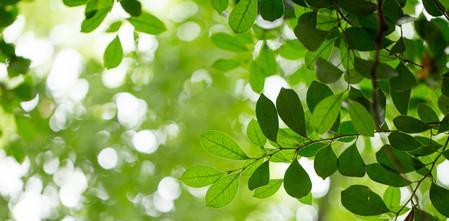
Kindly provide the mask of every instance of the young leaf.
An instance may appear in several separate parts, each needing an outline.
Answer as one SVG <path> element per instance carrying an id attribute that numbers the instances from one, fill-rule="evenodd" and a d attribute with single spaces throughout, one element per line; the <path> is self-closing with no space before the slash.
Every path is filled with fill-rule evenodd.
<path id="1" fill-rule="evenodd" d="M 263 148 L 263 147 L 265 144 L 267 139 L 266 138 L 263 134 L 258 122 L 257 121 L 253 119 L 254 120 L 251 120 L 247 128 L 247 135 L 251 142 Z"/>
<path id="2" fill-rule="evenodd" d="M 256 20 L 258 4 L 258 0 L 242 0 L 237 3 L 232 11 L 229 16 L 229 20 L 228 22 L 233 31 L 237 33 L 242 33 L 247 31 L 251 28 L 255 21 Z"/>
<path id="3" fill-rule="evenodd" d="M 407 180 L 401 176 L 401 175 L 384 168 L 379 164 L 369 164 L 371 165 L 367 165 L 367 173 L 371 180 L 384 184 L 397 187 L 401 187 L 406 186 L 410 184 L 410 181 Z"/>
<path id="4" fill-rule="evenodd" d="M 420 147 L 422 144 L 418 142 L 415 138 L 407 134 L 401 132 L 395 131 L 388 136 L 391 146 L 399 150 L 406 151 L 411 151 L 416 149 Z"/>
<path id="5" fill-rule="evenodd" d="M 231 175 L 223 176 L 209 188 L 206 194 L 206 206 L 215 208 L 219 208 L 224 206 L 230 203 L 235 197 L 237 193 L 239 184 L 239 180 L 240 174 L 233 174 Z"/>
<path id="6" fill-rule="evenodd" d="M 445 189 L 446 188 L 441 187 L 434 183 L 431 184 L 429 196 L 433 206 L 437 209 L 437 211 L 444 215 L 444 216 L 449 217 L 449 190 Z"/>
<path id="7" fill-rule="evenodd" d="M 214 9 L 220 14 L 228 7 L 228 0 L 210 0 L 211 3 Z"/>
<path id="8" fill-rule="evenodd" d="M 320 134 L 327 132 L 332 126 L 337 118 L 339 114 L 343 97 L 342 94 L 338 94 L 327 97 L 318 103 L 311 117 L 311 121 L 310 126 L 314 129 Z"/>
<path id="9" fill-rule="evenodd" d="M 401 194 L 400 189 L 396 187 L 389 186 L 386 190 L 383 195 L 383 199 L 385 203 L 388 208 L 394 208 L 398 206 L 400 206 Z"/>
<path id="10" fill-rule="evenodd" d="M 158 18 L 151 14 L 146 12 L 142 12 L 139 17 L 131 17 L 128 19 L 130 23 L 134 26 L 135 30 L 141 32 L 148 34 L 152 34 L 154 35 L 159 34 L 165 31 L 166 29 L 165 24 L 160 20 Z"/>
<path id="11" fill-rule="evenodd" d="M 273 103 L 263 94 L 261 94 L 257 102 L 256 107 L 256 116 L 262 130 L 262 131 L 267 138 L 275 142 L 277 138 L 277 134 L 279 125 L 277 113 L 276 109 Z"/>
<path id="12" fill-rule="evenodd" d="M 266 161 L 257 168 L 254 172 L 249 179 L 248 184 L 248 188 L 251 190 L 253 190 L 259 187 L 264 186 L 268 184 L 270 179 L 269 166 L 269 161 Z"/>
<path id="13" fill-rule="evenodd" d="M 313 51 L 317 50 L 325 39 L 328 33 L 328 32 L 320 30 L 316 28 L 316 16 L 317 16 L 316 12 L 306 12 L 299 17 L 297 26 L 295 27 L 294 32 L 298 39 L 308 50 Z"/>
<path id="14" fill-rule="evenodd" d="M 306 97 L 306 100 L 308 107 L 311 112 L 313 112 L 316 106 L 319 102 L 325 98 L 330 96 L 334 94 L 333 93 L 331 89 L 326 85 L 317 81 L 313 81 L 308 89 Z"/>
<path id="15" fill-rule="evenodd" d="M 317 78 L 321 81 L 325 83 L 331 83 L 335 82 L 340 79 L 341 76 L 343 72 L 338 68 L 331 63 L 324 59 L 320 57 L 316 59 L 315 64 L 315 69 L 317 73 Z"/>
<path id="16" fill-rule="evenodd" d="M 212 67 L 218 70 L 223 71 L 228 71 L 232 70 L 236 68 L 240 65 L 240 62 L 236 60 L 230 59 L 217 59 L 212 65 Z"/>
<path id="17" fill-rule="evenodd" d="M 276 103 L 278 113 L 280 117 L 285 123 L 287 126 L 297 133 L 305 137 L 307 137 L 305 122 L 304 111 L 300 100 L 298 96 L 294 90 L 282 88 L 277 98 Z"/>
<path id="18" fill-rule="evenodd" d="M 370 136 L 370 137 L 374 136 L 375 124 L 373 119 L 371 115 L 365 108 L 363 105 L 357 102 L 349 102 L 349 114 L 352 120 L 352 123 L 356 131 L 358 131 L 361 135 Z"/>
<path id="19" fill-rule="evenodd" d="M 104 66 L 108 69 L 114 68 L 118 66 L 121 62 L 123 58 L 123 51 L 122 46 L 120 40 L 118 36 L 116 36 L 109 44 L 106 49 L 104 53 L 103 59 L 104 61 Z"/>
<path id="20" fill-rule="evenodd" d="M 203 187 L 211 184 L 218 180 L 218 179 L 224 175 L 224 173 L 217 170 L 211 167 L 205 166 L 194 166 L 192 167 L 187 169 L 180 178 L 180 181 L 184 182 L 185 184 L 190 186 L 193 187 Z"/>
<path id="21" fill-rule="evenodd" d="M 316 154 L 314 162 L 314 168 L 317 174 L 318 175 L 323 179 L 324 179 L 333 174 L 337 169 L 337 157 L 332 149 L 331 145 L 327 145 L 329 146 L 323 148 Z"/>
<path id="22" fill-rule="evenodd" d="M 341 201 L 344 207 L 353 213 L 358 215 L 365 216 L 370 216 L 379 215 L 385 213 L 389 211 L 385 204 L 379 195 L 371 191 L 368 187 L 360 185 L 352 185 L 341 193 Z"/>
<path id="23" fill-rule="evenodd" d="M 256 198 L 262 199 L 267 198 L 271 196 L 277 192 L 281 186 L 283 182 L 283 179 L 271 179 L 268 184 L 264 186 L 262 186 L 256 189 L 253 195 Z"/>
<path id="24" fill-rule="evenodd" d="M 211 41 L 218 47 L 225 50 L 236 52 L 240 52 L 247 51 L 248 49 L 245 44 L 246 43 L 242 41 L 238 38 L 229 34 L 221 32 L 217 32 L 219 33 L 214 33 L 211 37 Z"/>
<path id="25" fill-rule="evenodd" d="M 423 132 L 429 129 L 429 126 L 428 126 L 423 122 L 415 118 L 409 116 L 403 115 L 396 117 L 393 121 L 397 129 L 404 132 L 409 133 L 418 133 Z"/>
<path id="26" fill-rule="evenodd" d="M 355 143 L 350 146 L 339 156 L 338 161 L 338 169 L 341 174 L 345 176 L 356 177 L 363 177 L 365 173 L 365 164 L 359 152 Z"/>
<path id="27" fill-rule="evenodd" d="M 282 0 L 260 0 L 259 12 L 263 19 L 270 21 L 273 21 L 282 17 L 284 13 L 284 1 Z"/>
<path id="28" fill-rule="evenodd" d="M 431 107 L 423 103 L 419 103 L 421 104 L 418 104 L 418 114 L 421 120 L 425 123 L 434 123 L 439 121 L 438 115 L 435 112 Z"/>
<path id="29" fill-rule="evenodd" d="M 215 155 L 225 158 L 239 160 L 243 160 L 248 159 L 247 155 L 245 154 L 234 140 L 225 134 L 221 132 L 217 131 L 209 131 L 201 136 L 200 142 L 202 147 L 207 151 Z"/>
<path id="30" fill-rule="evenodd" d="M 312 185 L 311 181 L 308 174 L 307 173 L 297 160 L 293 160 L 293 161 L 286 171 L 284 177 L 284 188 L 289 195 L 296 198 L 301 198 L 305 196 L 311 191 Z"/>

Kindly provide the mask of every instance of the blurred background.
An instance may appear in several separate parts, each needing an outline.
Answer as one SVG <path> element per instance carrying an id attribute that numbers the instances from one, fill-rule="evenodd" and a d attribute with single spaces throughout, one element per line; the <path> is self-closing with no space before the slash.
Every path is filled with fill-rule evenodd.
<path id="1" fill-rule="evenodd" d="M 177 181 L 185 168 L 200 164 L 212 165 L 221 170 L 240 167 L 239 163 L 216 158 L 202 150 L 199 144 L 199 136 L 209 129 L 222 130 L 234 137 L 249 154 L 257 154 L 257 147 L 251 146 L 245 136 L 246 126 L 254 116 L 254 104 L 259 95 L 248 84 L 249 68 L 239 68 L 228 72 L 210 67 L 217 59 L 235 57 L 245 67 L 252 57 L 251 51 L 235 55 L 215 47 L 208 36 L 218 31 L 231 33 L 225 17 L 214 11 L 208 0 L 141 0 L 145 9 L 160 18 L 167 25 L 167 31 L 157 36 L 135 33 L 131 24 L 123 23 L 118 32 L 126 55 L 123 63 L 115 69 L 105 70 L 102 63 L 103 51 L 115 35 L 104 31 L 114 22 L 129 17 L 117 3 L 100 27 L 95 32 L 87 34 L 79 33 L 84 9 L 65 7 L 61 0 L 22 1 L 19 5 L 20 14 L 16 21 L 1 34 L 5 41 L 16 45 L 16 54 L 32 60 L 30 73 L 22 79 L 9 79 L 5 64 L 0 63 L 0 83 L 9 84 L 25 83 L 10 94 L 3 94 L 0 112 L 0 220 L 34 221 L 49 220 L 73 221 L 78 220 L 124 221 L 133 220 L 221 220 L 225 221 L 240 220 L 297 220 L 302 221 L 325 220 L 350 220 L 355 218 L 340 205 L 339 194 L 347 181 L 335 175 L 332 181 L 339 187 L 329 190 L 331 179 L 322 180 L 313 171 L 313 162 L 307 158 L 299 160 L 312 176 L 314 203 L 307 205 L 287 196 L 282 188 L 275 196 L 265 200 L 254 199 L 243 181 L 236 199 L 227 207 L 220 209 L 206 208 L 204 202 L 205 188 L 190 188 Z M 301 68 L 301 62 L 277 58 L 281 68 L 278 74 L 266 78 L 264 93 L 273 100 L 281 87 L 293 87 L 304 97 L 306 85 L 315 76 Z M 273 177 L 281 177 L 288 164 L 273 164 Z M 291 30 L 284 30 L 285 39 L 294 38 Z M 447 162 L 438 167 L 447 172 Z M 404 188 L 403 200 L 408 197 Z M 373 142 L 381 142 L 377 136 Z"/>

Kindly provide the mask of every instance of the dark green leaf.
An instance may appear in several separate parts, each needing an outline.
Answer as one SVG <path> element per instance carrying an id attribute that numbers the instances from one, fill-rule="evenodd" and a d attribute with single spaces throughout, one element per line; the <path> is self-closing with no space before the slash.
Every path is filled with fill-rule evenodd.
<path id="1" fill-rule="evenodd" d="M 328 146 L 323 148 L 316 154 L 314 162 L 314 168 L 317 174 L 318 175 L 323 179 L 324 179 L 333 174 L 337 169 L 337 157 L 332 149 L 332 148 L 329 144 Z"/>
<path id="2" fill-rule="evenodd" d="M 293 160 L 293 161 L 286 171 L 284 177 L 284 188 L 289 195 L 296 198 L 301 198 L 305 196 L 311 191 L 312 185 L 311 181 L 308 174 L 307 173 L 304 169 L 298 162 L 297 160 Z"/>
<path id="3" fill-rule="evenodd" d="M 284 13 L 284 1 L 282 0 L 260 0 L 259 12 L 263 19 L 270 21 L 273 21 L 282 17 Z"/>
<path id="4" fill-rule="evenodd" d="M 233 174 L 231 175 L 223 176 L 209 188 L 206 194 L 206 206 L 215 208 L 219 208 L 224 206 L 230 203 L 235 197 L 237 193 L 239 184 L 239 180 L 240 174 Z"/>
<path id="5" fill-rule="evenodd" d="M 354 61 L 354 65 L 357 72 L 367 78 L 371 78 L 371 73 L 372 67 L 374 63 L 373 61 L 366 60 L 359 58 L 356 57 Z M 397 71 L 388 65 L 383 63 L 379 63 L 376 70 L 376 75 L 377 79 L 387 79 L 392 78 L 398 76 L 398 75 Z"/>
<path id="6" fill-rule="evenodd" d="M 224 133 L 217 131 L 209 131 L 201 136 L 200 142 L 203 148 L 207 151 L 213 154 L 221 157 L 230 159 L 243 160 L 248 158 L 235 141 Z"/>
<path id="7" fill-rule="evenodd" d="M 248 188 L 251 190 L 253 190 L 257 188 L 268 184 L 270 179 L 269 165 L 269 161 L 266 161 L 258 167 L 257 168 L 254 172 L 249 179 L 248 184 Z"/>
<path id="8" fill-rule="evenodd" d="M 407 68 L 403 63 L 400 63 L 396 68 L 396 70 L 398 74 L 399 75 L 390 79 L 390 86 L 392 90 L 399 91 L 406 91 L 411 89 L 417 85 L 417 84 L 416 80 L 414 76 Z"/>
<path id="9" fill-rule="evenodd" d="M 256 107 L 256 113 L 257 119 L 262 130 L 265 136 L 269 139 L 275 142 L 277 138 L 277 134 L 279 126 L 278 118 L 276 109 L 274 105 L 265 95 L 261 94 L 257 102 Z"/>
<path id="10" fill-rule="evenodd" d="M 365 173 L 365 165 L 363 160 L 359 152 L 355 143 L 349 147 L 339 156 L 338 161 L 338 169 L 341 174 L 345 176 L 358 177 L 363 177 Z"/>
<path id="11" fill-rule="evenodd" d="M 406 151 L 411 151 L 416 149 L 420 147 L 422 145 L 416 139 L 409 135 L 404 133 L 395 131 L 395 132 L 390 133 L 390 135 L 388 136 L 391 146 L 399 150 Z"/>
<path id="12" fill-rule="evenodd" d="M 380 196 L 370 190 L 368 187 L 360 185 L 353 185 L 341 192 L 341 201 L 344 207 L 353 213 L 364 216 L 370 216 L 379 215 L 385 213 L 389 211 Z"/>
<path id="13" fill-rule="evenodd" d="M 394 105 L 398 111 L 402 114 L 406 115 L 408 111 L 408 109 L 410 98 L 411 90 L 409 90 L 400 92 L 391 91 L 391 95 L 393 102 Z"/>
<path id="14" fill-rule="evenodd" d="M 327 143 L 321 142 L 318 142 L 311 144 L 301 148 L 298 151 L 298 155 L 306 157 L 310 157 L 315 156 L 318 152 L 320 150 L 324 147 L 328 145 Z"/>
<path id="15" fill-rule="evenodd" d="M 434 123 L 439 121 L 438 115 L 436 113 L 431 107 L 423 103 L 419 103 L 421 104 L 418 104 L 418 113 L 421 120 L 425 123 Z"/>
<path id="16" fill-rule="evenodd" d="M 313 81 L 308 89 L 306 97 L 306 101 L 309 109 L 312 113 L 313 112 L 317 104 L 325 98 L 332 95 L 333 93 L 331 89 L 326 85 L 317 81 Z"/>
<path id="17" fill-rule="evenodd" d="M 349 48 L 361 51 L 371 51 L 376 49 L 375 40 L 375 34 L 368 33 L 368 32 L 361 28 L 354 27 L 350 27 L 350 28 L 345 29 L 344 34 L 349 44 Z M 392 42 L 384 37 L 383 42 L 382 48 L 387 46 L 391 44 Z"/>
<path id="18" fill-rule="evenodd" d="M 409 133 L 418 133 L 423 132 L 429 129 L 429 126 L 428 126 L 423 122 L 415 118 L 409 116 L 403 115 L 396 117 L 393 121 L 397 129 L 404 132 Z"/>
<path id="19" fill-rule="evenodd" d="M 410 184 L 410 181 L 407 180 L 400 175 L 383 167 L 379 164 L 371 164 L 366 166 L 368 167 L 366 168 L 368 176 L 374 181 L 384 184 L 397 187 L 401 187 L 406 186 Z"/>
<path id="20" fill-rule="evenodd" d="M 305 122 L 304 111 L 300 100 L 298 96 L 294 90 L 282 88 L 277 98 L 276 103 L 278 113 L 280 117 L 284 122 L 287 126 L 297 133 L 305 137 L 307 137 Z"/>
<path id="21" fill-rule="evenodd" d="M 425 9 L 430 15 L 435 16 L 439 16 L 443 15 L 444 11 L 444 6 L 438 1 L 440 0 L 423 0 L 422 2 Z M 440 8 L 443 9 L 441 12 Z"/>
<path id="22" fill-rule="evenodd" d="M 437 211 L 444 215 L 444 216 L 449 217 L 449 190 L 445 189 L 446 188 L 441 187 L 434 183 L 432 183 L 430 190 L 429 196 L 433 206 L 437 209 Z"/>
<path id="23" fill-rule="evenodd" d="M 141 3 L 137 0 L 121 0 L 120 3 L 123 9 L 132 16 L 134 16 L 136 17 L 141 15 L 142 11 L 142 7 Z"/>
<path id="24" fill-rule="evenodd" d="M 449 73 L 445 73 L 447 74 L 443 75 L 442 82 L 442 86 L 441 90 L 443 95 L 448 96 L 449 96 Z"/>
<path id="25" fill-rule="evenodd" d="M 314 51 L 318 49 L 323 41 L 324 41 L 328 33 L 328 32 L 316 29 L 316 13 L 314 12 L 306 12 L 308 13 L 304 13 L 299 17 L 298 22 L 298 23 L 294 30 L 295 34 L 300 42 L 308 49 L 311 51 Z"/>
<path id="26" fill-rule="evenodd" d="M 331 63 L 324 59 L 320 57 L 316 59 L 315 64 L 315 69 L 317 73 L 317 76 L 319 80 L 325 83 L 332 83 L 338 80 L 341 76 L 343 72 Z"/>
<path id="27" fill-rule="evenodd" d="M 389 145 L 384 145 L 376 154 L 377 161 L 385 167 L 400 173 L 405 173 L 417 170 L 424 167 L 424 164 L 419 161 L 406 152 L 398 150 L 393 148 Z"/>

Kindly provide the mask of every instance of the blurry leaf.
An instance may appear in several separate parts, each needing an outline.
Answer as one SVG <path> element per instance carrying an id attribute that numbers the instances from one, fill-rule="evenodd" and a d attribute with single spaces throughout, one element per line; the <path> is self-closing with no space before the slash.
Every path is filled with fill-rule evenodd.
<path id="1" fill-rule="evenodd" d="M 383 199 L 385 203 L 388 208 L 393 208 L 399 206 L 400 206 L 401 194 L 400 189 L 395 187 L 389 186 L 385 191 L 383 195 Z"/>
<path id="2" fill-rule="evenodd" d="M 112 0 L 100 0 L 98 1 L 89 1 L 86 7 L 85 18 L 82 23 L 81 26 L 81 32 L 86 33 L 92 32 L 94 30 L 101 24 L 106 16 L 112 8 L 114 1 Z"/>
<path id="3" fill-rule="evenodd" d="M 445 114 L 449 113 L 449 97 L 444 95 L 441 95 L 438 100 L 438 106 L 440 110 L 443 114 Z"/>
<path id="4" fill-rule="evenodd" d="M 298 199 L 303 197 L 310 193 L 312 186 L 311 180 L 310 180 L 309 176 L 302 166 L 300 165 L 296 159 L 295 158 L 286 171 L 284 177 L 284 188 L 289 195 Z"/>
<path id="5" fill-rule="evenodd" d="M 407 180 L 401 176 L 401 175 L 384 168 L 379 164 L 370 164 L 369 166 L 368 164 L 366 169 L 368 175 L 371 180 L 384 184 L 397 187 L 401 187 L 406 186 L 410 184 L 410 181 Z"/>
<path id="6" fill-rule="evenodd" d="M 331 63 L 324 59 L 320 57 L 316 59 L 315 64 L 315 69 L 317 73 L 317 78 L 321 81 L 325 83 L 332 83 L 340 79 L 341 76 L 343 72 Z"/>
<path id="7" fill-rule="evenodd" d="M 352 123 L 356 131 L 360 133 L 362 135 L 373 137 L 374 136 L 375 124 L 373 119 L 370 113 L 366 110 L 364 106 L 357 102 L 349 102 L 349 114 L 352 120 Z"/>
<path id="8" fill-rule="evenodd" d="M 405 49 L 405 44 L 403 38 L 400 38 L 395 44 L 390 51 L 390 55 L 399 54 L 403 53 L 404 52 L 406 48 Z"/>
<path id="9" fill-rule="evenodd" d="M 376 49 L 375 42 L 375 35 L 367 32 L 364 29 L 356 27 L 351 27 L 346 29 L 345 29 L 343 34 L 347 39 L 348 44 L 349 42 L 349 48 L 361 51 L 371 51 Z M 382 42 L 383 42 L 382 48 L 386 47 L 392 43 L 391 41 L 385 38 L 384 38 Z"/>
<path id="10" fill-rule="evenodd" d="M 431 107 L 423 103 L 419 103 L 421 104 L 418 104 L 418 113 L 421 120 L 425 123 L 434 123 L 439 121 L 438 115 L 436 113 Z"/>
<path id="11" fill-rule="evenodd" d="M 283 0 L 261 0 L 260 3 L 259 8 L 259 12 L 263 19 L 270 21 L 273 21 L 283 16 L 284 12 L 284 4 Z"/>
<path id="12" fill-rule="evenodd" d="M 180 178 L 180 181 L 184 182 L 185 184 L 190 186 L 193 187 L 202 187 L 207 186 L 214 183 L 215 182 L 221 177 L 225 174 L 211 167 L 205 166 L 194 166 L 192 167 L 187 169 Z"/>
<path id="13" fill-rule="evenodd" d="M 154 35 L 159 34 L 165 31 L 166 29 L 165 24 L 160 20 L 158 18 L 151 14 L 146 12 L 142 12 L 139 17 L 132 17 L 128 18 L 128 20 L 134 27 L 136 31 Z"/>
<path id="14" fill-rule="evenodd" d="M 251 142 L 263 148 L 263 147 L 265 144 L 267 139 L 266 138 L 263 134 L 258 122 L 254 119 L 249 122 L 247 129 L 247 135 Z"/>
<path id="15" fill-rule="evenodd" d="M 257 119 L 262 130 L 265 136 L 269 139 L 273 141 L 276 141 L 278 129 L 279 128 L 278 124 L 278 118 L 276 109 L 273 103 L 263 94 L 261 94 L 257 102 L 256 107 L 256 113 Z"/>
<path id="16" fill-rule="evenodd" d="M 28 59 L 23 57 L 18 56 L 14 56 L 9 60 L 8 69 L 8 75 L 11 77 L 16 76 L 20 74 L 25 74 L 29 71 L 30 63 L 31 65 L 31 60 Z"/>
<path id="17" fill-rule="evenodd" d="M 354 65 L 357 72 L 367 78 L 371 78 L 371 73 L 372 67 L 374 63 L 373 61 L 361 59 L 356 57 L 354 61 Z M 377 79 L 387 79 L 395 77 L 399 76 L 398 75 L 397 71 L 388 65 L 383 63 L 379 63 L 376 70 L 376 75 Z"/>
<path id="18" fill-rule="evenodd" d="M 237 52 L 247 51 L 248 50 L 244 42 L 234 36 L 231 35 L 226 33 L 218 32 L 220 33 L 214 33 L 211 37 L 212 42 L 218 47 L 225 50 Z"/>
<path id="19" fill-rule="evenodd" d="M 406 115 L 408 111 L 408 109 L 410 98 L 411 90 L 407 90 L 405 91 L 399 92 L 391 91 L 391 95 L 393 102 L 394 105 L 399 112 L 400 113 Z"/>
<path id="20" fill-rule="evenodd" d="M 79 6 L 84 4 L 89 0 L 63 0 L 63 3 L 67 6 L 71 7 L 75 6 Z"/>
<path id="21" fill-rule="evenodd" d="M 347 11 L 356 15 L 364 16 L 368 15 L 372 13 L 376 10 L 376 6 L 374 3 L 364 0 L 340 0 L 342 1 L 338 1 L 338 5 Z"/>
<path id="22" fill-rule="evenodd" d="M 229 71 L 234 69 L 238 67 L 239 67 L 240 63 L 239 61 L 231 59 L 219 59 L 215 61 L 212 66 L 214 68 L 221 71 Z"/>
<path id="23" fill-rule="evenodd" d="M 120 28 L 122 24 L 122 21 L 118 21 L 111 23 L 108 28 L 108 29 L 104 32 L 109 33 L 117 32 Z"/>
<path id="24" fill-rule="evenodd" d="M 325 39 L 328 33 L 328 32 L 316 29 L 316 13 L 314 12 L 308 12 L 304 13 L 299 17 L 297 26 L 295 27 L 294 32 L 298 39 L 308 50 L 313 51 L 317 50 Z"/>
<path id="25" fill-rule="evenodd" d="M 264 186 L 268 184 L 270 179 L 269 165 L 269 161 L 266 161 L 257 168 L 254 172 L 249 179 L 248 184 L 248 188 L 251 190 L 253 190 L 259 187 Z"/>
<path id="26" fill-rule="evenodd" d="M 305 55 L 306 50 L 304 48 L 300 43 L 298 40 L 288 40 L 284 42 L 284 43 L 279 49 L 278 51 L 279 55 L 287 59 L 294 60 L 299 59 L 304 57 Z"/>
<path id="27" fill-rule="evenodd" d="M 449 114 L 445 115 L 445 116 L 440 123 L 439 130 L 438 128 L 438 133 L 442 133 L 448 131 L 449 131 Z"/>
<path id="28" fill-rule="evenodd" d="M 437 209 L 437 211 L 444 215 L 444 216 L 449 217 L 449 190 L 445 189 L 446 188 L 441 187 L 434 183 L 431 184 L 429 196 L 433 206 Z"/>
<path id="29" fill-rule="evenodd" d="M 423 156 L 431 154 L 435 152 L 440 148 L 442 147 L 442 145 L 435 141 L 426 137 L 420 136 L 416 136 L 415 139 L 422 144 L 420 145 L 422 146 L 414 150 L 408 152 L 411 154 L 417 156 Z"/>
<path id="30" fill-rule="evenodd" d="M 228 7 L 228 0 L 210 0 L 211 3 L 214 9 L 220 14 Z"/>
<path id="31" fill-rule="evenodd" d="M 388 136 L 391 146 L 399 150 L 406 151 L 411 151 L 416 149 L 421 146 L 421 143 L 420 143 L 413 137 L 405 133 L 394 131 Z"/>
<path id="32" fill-rule="evenodd" d="M 282 88 L 277 98 L 276 102 L 277 110 L 281 119 L 282 119 L 287 126 L 297 133 L 305 137 L 307 137 L 305 122 L 304 111 L 300 100 L 298 96 L 294 90 Z"/>
<path id="33" fill-rule="evenodd" d="M 224 133 L 217 131 L 209 131 L 201 136 L 200 142 L 202 147 L 207 151 L 217 156 L 225 158 L 239 160 L 243 160 L 248 158 L 235 141 Z"/>
<path id="34" fill-rule="evenodd" d="M 331 89 L 326 85 L 317 81 L 313 81 L 309 87 L 307 91 L 307 95 L 306 98 L 307 104 L 310 111 L 313 112 L 315 108 L 321 100 L 332 95 L 333 95 L 333 93 Z"/>
<path id="35" fill-rule="evenodd" d="M 276 61 L 274 52 L 266 45 L 268 44 L 263 44 L 263 45 L 259 53 L 254 62 L 255 63 L 256 63 L 259 70 L 264 76 L 268 76 L 276 73 L 278 69 L 278 66 Z"/>
<path id="36" fill-rule="evenodd" d="M 440 0 L 424 0 L 422 1 L 424 8 L 427 12 L 428 13 L 433 16 L 439 16 L 443 15 L 444 10 L 444 6 L 438 1 Z M 442 8 L 443 10 L 442 12 L 439 8 Z"/>
<path id="37" fill-rule="evenodd" d="M 344 207 L 353 213 L 363 216 L 370 216 L 379 215 L 385 213 L 389 211 L 379 195 L 371 191 L 368 187 L 360 185 L 352 185 L 341 193 L 341 201 Z"/>
<path id="38" fill-rule="evenodd" d="M 319 102 L 314 111 L 311 117 L 311 124 L 310 122 L 311 127 L 317 131 L 317 133 L 322 134 L 328 131 L 332 126 L 337 118 L 339 114 L 343 97 L 341 93 L 336 95 L 333 95 L 325 98 Z"/>
<path id="39" fill-rule="evenodd" d="M 314 161 L 314 168 L 318 176 L 319 176 L 323 179 L 324 179 L 333 174 L 337 169 L 337 157 L 332 149 L 331 145 L 328 145 L 328 146 L 321 149 L 316 155 Z"/>
<path id="40" fill-rule="evenodd" d="M 242 33 L 247 31 L 251 28 L 254 23 L 256 19 L 258 6 L 258 1 L 256 0 L 240 0 L 235 6 L 229 16 L 229 25 L 235 33 Z"/>
<path id="41" fill-rule="evenodd" d="M 441 90 L 442 94 L 446 96 L 449 96 L 449 73 L 445 73 L 447 74 L 443 75 L 442 81 L 442 85 Z"/>
<path id="42" fill-rule="evenodd" d="M 206 206 L 215 208 L 219 208 L 225 206 L 231 202 L 235 197 L 237 193 L 239 185 L 239 180 L 240 174 L 233 174 L 231 175 L 227 175 L 222 177 L 209 188 L 206 194 Z"/>
<path id="43" fill-rule="evenodd" d="M 396 68 L 396 70 L 398 74 L 397 76 L 390 79 L 390 86 L 392 90 L 399 91 L 404 91 L 409 90 L 416 86 L 417 84 L 415 77 L 407 68 L 403 63 L 400 63 Z"/>
<path id="44" fill-rule="evenodd" d="M 141 3 L 137 0 L 121 0 L 120 3 L 122 7 L 126 12 L 132 16 L 136 17 L 141 15 L 142 11 L 142 7 Z"/>
<path id="45" fill-rule="evenodd" d="M 310 192 L 305 196 L 304 197 L 297 199 L 302 203 L 308 205 L 312 205 L 313 199 L 311 192 Z"/>
<path id="46" fill-rule="evenodd" d="M 345 176 L 356 177 L 363 177 L 365 173 L 365 165 L 363 160 L 359 152 L 355 143 L 350 146 L 339 156 L 338 161 L 338 169 L 341 174 Z"/>
<path id="47" fill-rule="evenodd" d="M 397 129 L 404 132 L 409 133 L 418 133 L 423 132 L 429 129 L 429 127 L 423 122 L 415 118 L 409 116 L 403 115 L 396 117 L 393 121 Z"/>
<path id="48" fill-rule="evenodd" d="M 414 221 L 438 221 L 438 219 L 426 212 L 415 207 L 414 206 L 413 212 L 414 210 Z"/>
<path id="49" fill-rule="evenodd" d="M 118 36 L 116 36 L 109 44 L 105 50 L 103 58 L 104 64 L 104 66 L 108 69 L 114 68 L 118 66 L 122 61 L 123 57 L 123 51 L 122 46 L 120 40 Z"/>
<path id="50" fill-rule="evenodd" d="M 256 189 L 253 195 L 256 198 L 262 199 L 267 198 L 273 195 L 278 191 L 282 184 L 283 183 L 283 179 L 271 179 L 268 184 L 264 186 L 262 186 Z"/>

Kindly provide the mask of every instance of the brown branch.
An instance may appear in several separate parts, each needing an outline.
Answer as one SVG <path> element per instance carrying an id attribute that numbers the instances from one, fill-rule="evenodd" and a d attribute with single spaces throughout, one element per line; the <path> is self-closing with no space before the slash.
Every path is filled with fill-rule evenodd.
<path id="1" fill-rule="evenodd" d="M 380 121 L 381 121 L 379 112 L 377 108 L 378 104 L 377 93 L 378 85 L 377 78 L 376 73 L 377 75 L 377 68 L 380 63 L 380 51 L 382 48 L 383 39 L 385 30 L 386 30 L 386 25 L 383 14 L 382 7 L 382 0 L 377 0 L 377 7 L 378 15 L 377 13 L 378 30 L 375 39 L 375 45 L 376 49 L 375 54 L 375 59 L 373 64 L 371 68 L 371 74 L 370 72 L 372 87 L 372 114 L 378 128 L 380 127 Z"/>

